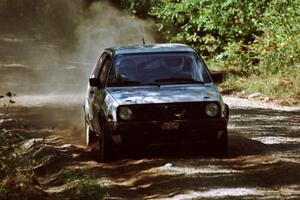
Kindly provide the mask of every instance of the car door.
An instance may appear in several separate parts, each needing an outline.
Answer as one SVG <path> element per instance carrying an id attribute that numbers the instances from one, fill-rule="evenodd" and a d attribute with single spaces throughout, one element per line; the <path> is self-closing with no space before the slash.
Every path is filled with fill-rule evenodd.
<path id="1" fill-rule="evenodd" d="M 100 79 L 100 83 L 101 87 L 90 87 L 89 94 L 89 100 L 90 100 L 89 104 L 91 109 L 90 112 L 90 120 L 92 128 L 95 132 L 100 132 L 99 119 L 99 113 L 103 104 L 105 96 L 106 96 L 105 89 L 104 91 L 106 80 L 107 74 L 109 70 L 111 57 L 109 53 L 104 53 L 101 57 L 100 59 L 99 66 L 97 66 L 94 74 L 92 74 L 93 78 L 97 78 Z"/>
<path id="2" fill-rule="evenodd" d="M 94 127 L 92 122 L 94 114 L 93 112 L 92 105 L 93 102 L 95 97 L 95 93 L 98 88 L 96 87 L 90 86 L 90 84 L 88 84 L 87 90 L 87 94 L 84 107 L 85 111 L 85 117 L 87 122 L 92 130 L 95 131 Z M 94 67 L 90 76 L 90 78 L 96 78 L 98 75 L 103 64 L 105 56 L 105 54 L 103 53 L 98 60 Z"/>

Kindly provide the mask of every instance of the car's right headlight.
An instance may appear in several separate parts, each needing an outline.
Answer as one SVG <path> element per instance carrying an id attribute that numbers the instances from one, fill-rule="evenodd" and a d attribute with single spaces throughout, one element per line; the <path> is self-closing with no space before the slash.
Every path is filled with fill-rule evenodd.
<path id="1" fill-rule="evenodd" d="M 133 113 L 131 109 L 129 107 L 125 106 L 124 107 L 120 107 L 119 112 L 119 117 L 123 120 L 127 121 L 132 119 L 133 117 Z"/>
<path id="2" fill-rule="evenodd" d="M 219 111 L 219 106 L 215 103 L 208 103 L 207 105 L 206 103 L 205 109 L 205 113 L 210 117 L 214 117 L 218 115 Z"/>

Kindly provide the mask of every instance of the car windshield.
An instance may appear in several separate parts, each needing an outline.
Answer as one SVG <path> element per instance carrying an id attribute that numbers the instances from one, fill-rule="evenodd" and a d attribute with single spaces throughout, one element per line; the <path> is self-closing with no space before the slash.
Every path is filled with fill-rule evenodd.
<path id="1" fill-rule="evenodd" d="M 212 82 L 204 65 L 195 53 L 191 52 L 185 52 L 181 53 L 158 53 L 136 54 L 117 55 L 114 60 L 113 64 L 108 77 L 107 86 L 117 86 L 140 85 L 150 85 L 173 84 L 179 84 L 208 83 Z"/>

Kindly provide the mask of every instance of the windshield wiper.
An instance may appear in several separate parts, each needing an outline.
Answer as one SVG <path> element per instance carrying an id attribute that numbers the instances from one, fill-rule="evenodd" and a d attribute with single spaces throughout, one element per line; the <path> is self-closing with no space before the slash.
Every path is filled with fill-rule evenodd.
<path id="1" fill-rule="evenodd" d="M 147 83 L 136 81 L 130 81 L 126 80 L 126 81 L 117 82 L 111 83 L 111 86 L 140 86 L 151 85 L 160 87 L 160 84 L 158 83 Z"/>
<path id="2" fill-rule="evenodd" d="M 206 82 L 196 80 L 189 78 L 183 78 L 169 77 L 171 78 L 159 79 L 155 80 L 155 83 L 199 83 L 203 84 Z"/>
<path id="3" fill-rule="evenodd" d="M 125 80 L 127 81 L 113 82 L 109 84 L 112 86 L 127 86 L 134 85 L 132 86 L 137 85 L 141 85 L 141 82 L 137 81 L 131 81 Z"/>
<path id="4" fill-rule="evenodd" d="M 151 85 L 160 87 L 160 84 L 158 83 L 145 83 L 145 85 Z"/>

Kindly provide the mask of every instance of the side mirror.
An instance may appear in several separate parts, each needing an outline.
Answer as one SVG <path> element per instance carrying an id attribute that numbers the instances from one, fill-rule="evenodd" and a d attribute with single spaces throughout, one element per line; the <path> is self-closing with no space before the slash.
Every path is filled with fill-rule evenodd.
<path id="1" fill-rule="evenodd" d="M 223 72 L 211 72 L 211 76 L 213 80 L 213 82 L 219 84 L 223 82 L 224 77 Z"/>
<path id="2" fill-rule="evenodd" d="M 89 85 L 92 87 L 96 87 L 100 88 L 101 86 L 101 84 L 100 79 L 96 78 L 90 78 L 89 81 Z"/>

